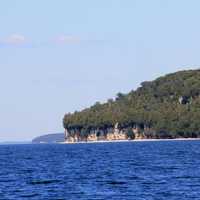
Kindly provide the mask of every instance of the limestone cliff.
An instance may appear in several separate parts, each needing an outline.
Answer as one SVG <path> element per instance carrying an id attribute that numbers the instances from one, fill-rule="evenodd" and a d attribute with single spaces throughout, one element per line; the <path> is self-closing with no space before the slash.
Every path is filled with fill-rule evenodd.
<path id="1" fill-rule="evenodd" d="M 102 141 L 111 141 L 124 140 L 143 139 L 147 138 L 149 137 L 145 134 L 145 130 L 147 133 L 147 128 L 144 128 L 142 131 L 138 126 L 132 127 L 120 128 L 117 122 L 114 127 L 110 127 L 105 129 L 101 128 L 93 130 L 86 130 L 88 131 L 87 134 L 83 134 L 83 130 L 81 129 L 71 129 L 69 130 L 65 129 L 65 141 L 69 143 L 82 142 Z"/>

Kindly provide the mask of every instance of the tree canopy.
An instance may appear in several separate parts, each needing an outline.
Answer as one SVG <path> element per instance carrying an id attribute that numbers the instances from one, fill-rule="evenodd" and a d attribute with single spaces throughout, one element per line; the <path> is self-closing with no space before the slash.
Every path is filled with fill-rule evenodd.
<path id="1" fill-rule="evenodd" d="M 118 122 L 120 127 L 132 127 L 137 124 L 142 128 L 146 126 L 153 130 L 153 134 L 157 137 L 173 137 L 171 138 L 180 137 L 200 137 L 200 70 L 188 70 L 178 72 L 161 77 L 153 81 L 143 82 L 138 89 L 127 94 L 118 93 L 115 100 L 109 99 L 107 103 L 97 103 L 89 108 L 83 110 L 79 112 L 65 114 L 63 121 L 64 128 L 69 129 L 83 129 L 86 133 L 88 129 L 105 128 L 113 127 Z"/>

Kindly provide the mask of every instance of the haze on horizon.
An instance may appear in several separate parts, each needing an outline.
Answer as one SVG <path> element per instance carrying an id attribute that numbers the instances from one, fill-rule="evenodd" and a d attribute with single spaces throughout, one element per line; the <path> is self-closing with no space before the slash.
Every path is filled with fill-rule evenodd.
<path id="1" fill-rule="evenodd" d="M 89 106 L 98 101 L 103 102 L 121 92 L 126 93 L 138 87 L 141 82 L 154 79 L 162 75 L 180 70 L 195 69 L 200 65 L 200 42 L 199 38 L 200 32 L 199 22 L 200 18 L 199 8 L 200 1 L 196 0 L 151 0 L 101 0 L 97 1 L 89 0 L 74 0 L 44 1 L 34 0 L 29 1 L 7 0 L 1 2 L 0 11 L 0 23 L 1 27 L 0 38 L 0 89 L 1 93 L 0 108 L 0 141 L 8 141 L 31 140 L 33 137 L 48 133 L 62 132 L 62 118 L 66 112 L 72 112 Z"/>

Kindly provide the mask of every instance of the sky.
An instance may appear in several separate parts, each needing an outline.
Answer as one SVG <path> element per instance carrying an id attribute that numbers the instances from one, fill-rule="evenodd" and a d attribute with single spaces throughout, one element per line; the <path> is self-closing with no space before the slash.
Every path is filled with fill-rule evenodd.
<path id="1" fill-rule="evenodd" d="M 104 102 L 109 98 L 114 98 L 118 92 L 127 93 L 131 90 L 137 88 L 141 82 L 154 79 L 160 76 L 180 70 L 197 69 L 200 65 L 200 28 L 199 24 L 200 18 L 200 0 L 83 0 L 59 0 L 55 1 L 43 0 L 0 0 L 0 141 L 21 141 L 30 140 L 37 136 L 49 133 L 63 132 L 62 119 L 65 113 L 72 112 L 88 107 L 98 101 Z"/>

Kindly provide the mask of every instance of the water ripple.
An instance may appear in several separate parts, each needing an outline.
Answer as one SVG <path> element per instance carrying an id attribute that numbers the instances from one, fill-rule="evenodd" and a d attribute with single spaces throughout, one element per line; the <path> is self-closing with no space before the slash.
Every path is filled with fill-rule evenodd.
<path id="1" fill-rule="evenodd" d="M 61 145 L 6 145 L 0 146 L 0 200 L 7 200 L 47 199 L 74 200 L 78 199 L 85 200 L 91 199 L 92 200 L 132 200 L 164 200 L 168 199 L 173 200 L 191 200 L 199 199 L 200 193 L 200 141 L 169 141 L 167 142 L 145 142 L 137 143 L 130 142 L 124 143 L 120 143 Z"/>

